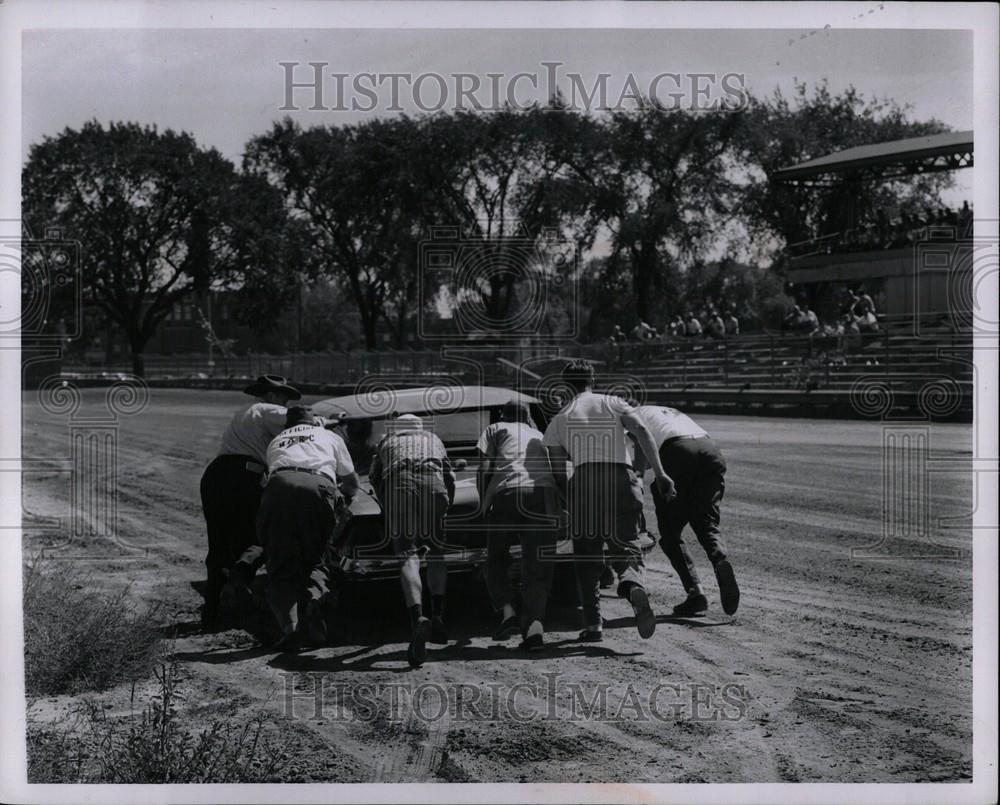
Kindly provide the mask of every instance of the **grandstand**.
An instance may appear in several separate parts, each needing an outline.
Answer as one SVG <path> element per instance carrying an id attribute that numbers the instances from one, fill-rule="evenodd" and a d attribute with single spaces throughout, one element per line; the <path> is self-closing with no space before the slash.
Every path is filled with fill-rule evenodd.
<path id="1" fill-rule="evenodd" d="M 973 396 L 972 339 L 972 211 L 967 207 L 960 211 L 935 210 L 923 218 L 904 216 L 899 222 L 882 215 L 874 226 L 852 221 L 849 231 L 825 234 L 787 247 L 788 278 L 796 293 L 827 317 L 838 315 L 838 294 L 861 285 L 878 300 L 880 332 L 849 336 L 817 335 L 806 337 L 779 335 L 743 336 L 724 340 L 617 346 L 603 349 L 610 373 L 640 378 L 653 399 L 670 400 L 687 407 L 720 410 L 754 410 L 885 417 L 906 416 L 971 419 Z M 843 183 L 892 179 L 973 166 L 973 132 L 956 132 L 848 149 L 775 172 L 775 181 L 823 189 Z"/>

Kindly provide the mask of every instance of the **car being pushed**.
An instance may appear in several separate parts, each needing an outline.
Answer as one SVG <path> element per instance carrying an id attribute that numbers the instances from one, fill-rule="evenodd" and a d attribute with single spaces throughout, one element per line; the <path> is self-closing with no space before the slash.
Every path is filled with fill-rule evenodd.
<path id="1" fill-rule="evenodd" d="M 544 429 L 547 417 L 539 399 L 501 387 L 444 385 L 396 390 L 382 388 L 326 400 L 312 405 L 315 414 L 343 421 L 336 430 L 344 437 L 362 484 L 350 504 L 350 516 L 332 538 L 327 555 L 327 566 L 338 569 L 348 580 L 373 581 L 398 578 L 401 561 L 393 552 L 391 536 L 386 528 L 381 504 L 369 482 L 368 471 L 378 442 L 385 433 L 387 421 L 408 413 L 424 418 L 424 427 L 442 439 L 456 476 L 455 497 L 446 515 L 444 560 L 450 574 L 481 572 L 487 555 L 485 523 L 476 482 L 478 455 L 476 444 L 484 428 L 499 420 L 501 408 L 510 401 L 526 404 L 537 427 Z M 568 561 L 573 547 L 566 536 L 564 512 L 560 517 L 562 536 L 557 545 L 556 557 Z M 520 557 L 520 546 L 510 548 L 515 568 Z"/>

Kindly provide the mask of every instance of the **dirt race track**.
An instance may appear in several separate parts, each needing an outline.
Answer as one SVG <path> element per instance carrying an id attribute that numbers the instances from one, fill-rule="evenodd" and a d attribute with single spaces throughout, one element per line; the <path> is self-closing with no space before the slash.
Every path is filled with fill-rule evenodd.
<path id="1" fill-rule="evenodd" d="M 128 583 L 138 601 L 161 603 L 186 693 L 185 705 L 207 719 L 243 720 L 261 708 L 274 715 L 273 736 L 290 759 L 286 781 L 845 782 L 966 781 L 971 778 L 972 597 L 969 475 L 947 467 L 971 456 L 972 427 L 934 424 L 930 429 L 929 533 L 893 536 L 872 551 L 882 558 L 852 558 L 852 550 L 878 545 L 883 535 L 883 431 L 879 423 L 706 416 L 698 418 L 720 443 L 729 462 L 723 529 L 744 596 L 736 617 L 722 615 L 710 566 L 695 542 L 692 548 L 712 603 L 707 618 L 660 622 L 651 640 L 638 638 L 627 603 L 607 597 L 605 641 L 598 645 L 575 642 L 579 615 L 570 607 L 552 607 L 545 653 L 529 657 L 489 636 L 495 624 L 477 588 L 458 586 L 448 600 L 452 645 L 429 649 L 428 662 L 415 672 L 407 668 L 405 616 L 396 584 L 370 588 L 345 597 L 337 644 L 295 656 L 262 649 L 243 623 L 205 636 L 197 628 L 200 597 L 191 584 L 203 578 L 204 531 L 198 494 L 198 480 L 230 415 L 245 398 L 236 393 L 153 389 L 146 410 L 121 417 L 117 437 L 118 542 L 69 537 L 71 417 L 41 409 L 35 392 L 24 395 L 24 458 L 41 460 L 24 477 L 26 550 L 65 558 L 91 570 L 95 581 L 116 589 Z M 658 547 L 648 558 L 648 584 L 655 611 L 665 614 L 681 597 L 680 585 Z M 29 702 L 29 720 L 54 720 L 73 703 L 66 697 Z M 87 389 L 75 421 L 107 415 L 104 389 Z M 125 686 L 100 695 L 114 713 L 128 713 L 130 690 Z"/>

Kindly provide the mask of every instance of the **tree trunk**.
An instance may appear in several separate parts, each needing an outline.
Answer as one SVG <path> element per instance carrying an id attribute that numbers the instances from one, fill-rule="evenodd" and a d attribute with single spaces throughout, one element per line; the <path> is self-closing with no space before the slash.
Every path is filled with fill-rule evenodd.
<path id="1" fill-rule="evenodd" d="M 649 315 L 649 303 L 653 276 L 655 269 L 655 250 L 648 251 L 644 248 L 639 251 L 633 251 L 633 284 L 636 314 L 639 320 L 648 321 Z"/>
<path id="2" fill-rule="evenodd" d="M 148 342 L 148 337 L 143 337 L 138 331 L 131 331 L 126 333 L 129 341 L 132 364 L 132 373 L 138 377 L 145 377 L 145 365 L 143 353 L 145 347 Z"/>
<path id="3" fill-rule="evenodd" d="M 375 317 L 371 315 L 362 315 L 362 323 L 367 351 L 374 351 L 377 349 L 376 328 L 377 322 Z"/>
<path id="4" fill-rule="evenodd" d="M 133 349 L 131 357 L 132 359 L 132 373 L 138 377 L 145 377 L 145 367 L 144 358 L 141 352 L 137 352 Z"/>

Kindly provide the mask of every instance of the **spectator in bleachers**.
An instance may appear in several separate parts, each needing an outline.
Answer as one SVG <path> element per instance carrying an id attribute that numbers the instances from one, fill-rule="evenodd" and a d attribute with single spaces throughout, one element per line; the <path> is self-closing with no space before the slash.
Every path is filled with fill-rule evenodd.
<path id="1" fill-rule="evenodd" d="M 874 302 L 871 296 L 865 292 L 864 288 L 859 288 L 857 292 L 852 294 L 852 303 L 850 312 L 855 319 L 861 332 L 874 332 L 878 330 L 878 323 L 877 314 Z"/>
<path id="2" fill-rule="evenodd" d="M 730 308 L 727 313 L 724 324 L 725 324 L 725 334 L 728 336 L 737 336 L 740 332 L 740 324 L 733 308 Z"/>
<path id="3" fill-rule="evenodd" d="M 795 332 L 799 330 L 801 325 L 802 311 L 798 304 L 794 304 L 790 312 L 785 315 L 782 321 L 782 331 Z"/>
<path id="4" fill-rule="evenodd" d="M 632 330 L 631 333 L 632 340 L 639 343 L 646 342 L 655 337 L 655 331 L 648 323 L 641 319 Z"/>
<path id="5" fill-rule="evenodd" d="M 669 325 L 669 334 L 674 338 L 683 337 L 686 333 L 686 328 L 684 320 L 682 316 L 678 314 L 671 321 Z M 665 328 L 665 334 L 667 331 Z"/>
<path id="6" fill-rule="evenodd" d="M 802 305 L 799 326 L 801 332 L 808 335 L 812 335 L 820 331 L 820 322 L 815 312 L 807 305 Z"/>
<path id="7" fill-rule="evenodd" d="M 706 327 L 706 335 L 711 338 L 720 339 L 725 336 L 725 324 L 722 318 L 717 311 L 713 309 L 710 313 Z"/>
<path id="8" fill-rule="evenodd" d="M 844 352 L 856 349 L 860 346 L 860 329 L 854 316 L 849 313 L 845 313 L 842 317 L 837 328 L 840 335 L 839 344 L 839 349 Z"/>
<path id="9" fill-rule="evenodd" d="M 686 337 L 698 337 L 702 335 L 702 326 L 698 318 L 692 313 L 688 313 L 688 317 L 686 323 Z"/>

